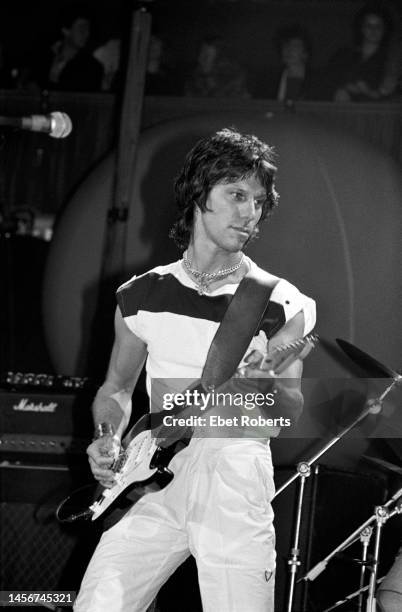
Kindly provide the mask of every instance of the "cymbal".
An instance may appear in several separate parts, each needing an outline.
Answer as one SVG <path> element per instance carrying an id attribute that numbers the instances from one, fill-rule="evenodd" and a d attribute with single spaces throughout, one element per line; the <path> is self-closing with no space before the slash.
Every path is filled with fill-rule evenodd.
<path id="1" fill-rule="evenodd" d="M 387 470 L 395 472 L 399 474 L 400 475 L 402 475 L 402 467 L 394 464 L 385 460 L 377 458 L 364 455 L 363 454 L 363 458 L 366 460 L 376 464 Z"/>
<path id="2" fill-rule="evenodd" d="M 360 367 L 366 371 L 371 378 L 399 378 L 400 375 L 395 371 L 381 363 L 352 344 L 344 340 L 337 338 L 336 341 L 338 345 L 350 359 L 356 363 Z"/>

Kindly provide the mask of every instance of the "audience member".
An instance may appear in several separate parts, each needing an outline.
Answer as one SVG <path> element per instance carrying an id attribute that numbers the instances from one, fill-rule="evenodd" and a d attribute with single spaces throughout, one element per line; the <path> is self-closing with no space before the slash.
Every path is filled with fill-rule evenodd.
<path id="1" fill-rule="evenodd" d="M 354 26 L 355 44 L 351 47 L 340 49 L 329 63 L 329 78 L 332 84 L 333 99 L 337 102 L 359 101 L 377 101 L 388 97 L 395 91 L 397 84 L 397 66 L 393 56 L 394 48 L 390 43 L 392 24 L 389 14 L 381 3 L 370 1 L 355 15 Z"/>
<path id="2" fill-rule="evenodd" d="M 165 42 L 157 34 L 152 34 L 149 46 L 145 91 L 146 95 L 177 95 L 181 93 L 178 81 L 178 75 L 172 68 L 171 58 Z"/>
<path id="3" fill-rule="evenodd" d="M 257 97 L 272 99 L 284 102 L 289 102 L 302 99 L 320 99 L 325 97 L 325 92 L 321 90 L 317 76 L 311 69 L 310 62 L 312 52 L 310 38 L 306 30 L 296 23 L 279 29 L 275 37 L 276 46 L 280 59 L 280 65 L 275 69 L 270 69 L 260 76 L 255 93 Z"/>
<path id="4" fill-rule="evenodd" d="M 101 89 L 103 69 L 101 64 L 91 53 L 89 47 L 91 32 L 91 18 L 85 7 L 73 6 L 65 15 L 62 25 L 60 38 L 50 46 L 41 49 L 33 54 L 33 58 L 22 75 L 23 87 L 30 89 L 50 89 L 78 91 L 96 91 Z"/>
<path id="5" fill-rule="evenodd" d="M 174 95 L 178 93 L 177 82 L 177 75 L 174 74 L 170 67 L 167 55 L 164 51 L 165 46 L 162 40 L 154 32 L 150 37 L 146 70 L 145 94 L 150 95 Z M 115 91 L 120 88 L 121 66 L 121 41 L 117 38 L 112 38 L 96 49 L 93 54 L 96 59 L 101 63 L 103 68 L 102 91 Z"/>
<path id="6" fill-rule="evenodd" d="M 247 91 L 245 73 L 237 62 L 230 58 L 225 46 L 224 40 L 218 36 L 208 36 L 201 43 L 195 68 L 185 84 L 185 95 L 189 96 L 206 97 L 234 97 L 245 98 L 249 97 L 249 92 Z"/>

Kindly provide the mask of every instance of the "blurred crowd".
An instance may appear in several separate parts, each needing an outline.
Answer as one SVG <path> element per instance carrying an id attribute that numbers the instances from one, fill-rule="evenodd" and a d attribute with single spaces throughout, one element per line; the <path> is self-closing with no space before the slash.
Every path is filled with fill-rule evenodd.
<path id="1" fill-rule="evenodd" d="M 296 100 L 325 100 L 339 103 L 353 101 L 359 102 L 402 99 L 402 43 L 401 34 L 382 3 L 371 0 L 358 11 L 350 28 L 350 45 L 340 49 L 322 65 L 319 60 L 319 51 L 306 28 L 296 23 L 286 25 L 278 30 L 272 42 L 276 50 L 275 59 L 270 61 L 268 67 L 253 80 L 231 51 L 229 42 L 217 32 L 212 32 L 201 39 L 195 60 L 187 62 L 185 57 L 176 62 L 163 37 L 154 27 L 150 40 L 146 76 L 146 94 L 205 97 L 265 98 L 284 102 Z M 18 66 L 11 66 L 7 56 L 7 49 L 0 44 L 0 89 L 17 89 L 33 93 L 48 90 L 87 92 L 116 92 L 122 84 L 122 45 L 118 33 L 96 46 L 93 35 L 93 15 L 83 7 L 74 6 L 61 17 L 61 26 L 54 40 L 38 44 Z"/>

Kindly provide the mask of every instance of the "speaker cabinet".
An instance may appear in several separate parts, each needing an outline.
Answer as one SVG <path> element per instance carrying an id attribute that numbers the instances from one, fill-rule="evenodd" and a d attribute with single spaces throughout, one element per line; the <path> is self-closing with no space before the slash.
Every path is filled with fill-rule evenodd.
<path id="1" fill-rule="evenodd" d="M 37 465 L 4 462 L 0 464 L 0 590 L 77 590 L 89 559 L 100 535 L 91 523 L 63 525 L 58 522 L 55 516 L 55 511 L 59 502 L 81 481 L 86 480 L 87 468 L 83 458 L 82 464 L 71 468 L 67 466 Z M 77 478 L 76 471 L 80 473 Z"/>

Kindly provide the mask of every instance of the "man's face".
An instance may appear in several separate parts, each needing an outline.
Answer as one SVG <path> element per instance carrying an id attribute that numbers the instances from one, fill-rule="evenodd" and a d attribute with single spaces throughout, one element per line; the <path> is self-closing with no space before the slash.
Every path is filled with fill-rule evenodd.
<path id="1" fill-rule="evenodd" d="M 208 210 L 202 212 L 198 209 L 195 220 L 194 231 L 194 239 L 202 242 L 204 247 L 231 252 L 236 252 L 241 250 L 252 234 L 261 217 L 263 205 L 266 199 L 266 191 L 259 181 L 254 175 L 249 178 L 228 183 L 219 183 L 212 188 L 207 199 L 206 205 Z"/>

